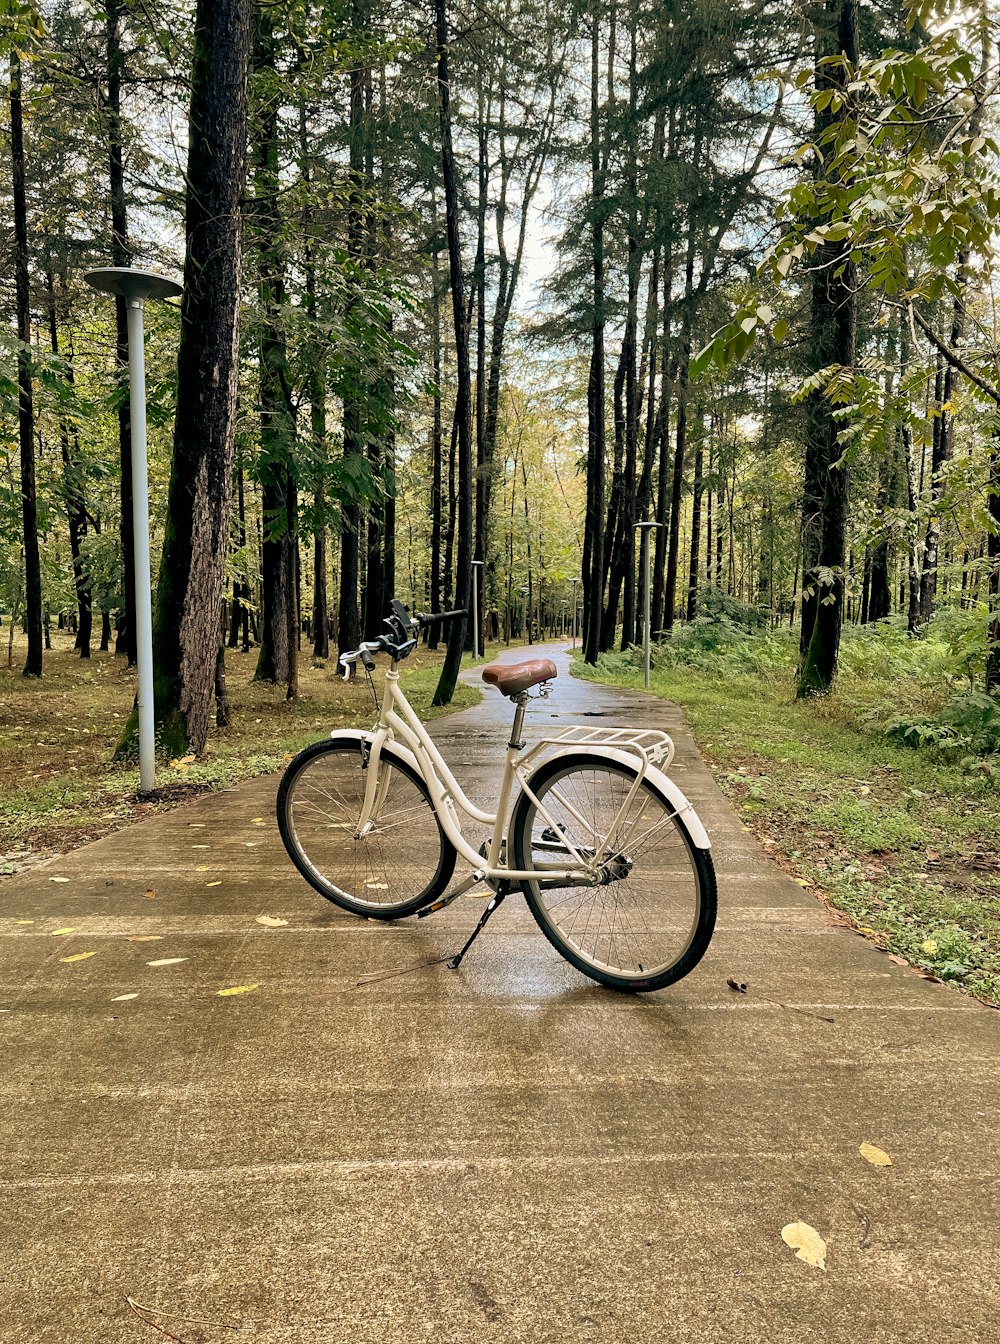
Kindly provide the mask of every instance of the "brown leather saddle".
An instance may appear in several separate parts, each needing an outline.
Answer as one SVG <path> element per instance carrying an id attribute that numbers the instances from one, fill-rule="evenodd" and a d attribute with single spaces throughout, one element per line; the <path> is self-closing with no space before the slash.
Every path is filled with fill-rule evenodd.
<path id="1" fill-rule="evenodd" d="M 515 696 L 538 684 L 552 680 L 557 676 L 557 667 L 551 659 L 532 659 L 513 664 L 491 663 L 482 669 L 482 679 L 486 684 L 494 686 L 504 695 L 510 697 Z"/>

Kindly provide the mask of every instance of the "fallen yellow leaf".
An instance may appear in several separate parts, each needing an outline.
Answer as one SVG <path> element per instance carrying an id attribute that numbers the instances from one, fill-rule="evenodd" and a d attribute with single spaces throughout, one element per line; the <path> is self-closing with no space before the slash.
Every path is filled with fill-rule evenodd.
<path id="1" fill-rule="evenodd" d="M 233 996 L 248 993 L 258 988 L 257 984 L 230 987 L 217 991 L 217 996 Z"/>
<path id="2" fill-rule="evenodd" d="M 859 1154 L 872 1165 L 880 1167 L 887 1167 L 892 1165 L 892 1159 L 883 1149 L 863 1141 L 859 1147 Z"/>
<path id="3" fill-rule="evenodd" d="M 804 888 L 808 888 L 812 885 L 810 881 L 801 878 L 797 878 L 793 880 L 795 880 L 797 884 Z"/>
<path id="4" fill-rule="evenodd" d="M 146 899 L 155 899 L 156 893 L 154 889 L 150 888 L 145 890 L 143 894 Z"/>
<path id="5" fill-rule="evenodd" d="M 133 942 L 161 941 L 163 937 L 162 935 L 136 935 L 128 937 L 128 941 Z"/>
<path id="6" fill-rule="evenodd" d="M 21 926 L 34 924 L 35 920 L 17 920 L 16 924 Z"/>
<path id="7" fill-rule="evenodd" d="M 157 967 L 178 964 L 189 959 L 185 957 L 170 958 L 148 961 L 146 964 L 151 967 Z"/>
<path id="8" fill-rule="evenodd" d="M 62 876 L 54 876 L 49 878 L 50 882 L 57 883 L 67 883 L 71 880 L 69 878 Z"/>
<path id="9" fill-rule="evenodd" d="M 264 821 L 264 817 L 256 817 L 251 820 L 251 824 L 260 824 Z"/>
<path id="10" fill-rule="evenodd" d="M 113 998 L 111 1002 L 121 1002 L 135 999 L 140 995 L 136 992 L 119 995 Z"/>
<path id="11" fill-rule="evenodd" d="M 286 926 L 288 921 L 279 917 L 274 917 L 264 914 L 256 917 L 254 921 L 266 927 L 273 927 Z"/>
<path id="12" fill-rule="evenodd" d="M 216 887 L 222 884 L 222 880 L 215 880 L 205 884 L 209 887 Z"/>
<path id="13" fill-rule="evenodd" d="M 797 1257 L 809 1265 L 825 1271 L 826 1267 L 825 1260 L 827 1244 L 815 1229 L 808 1224 L 799 1221 L 785 1225 L 781 1231 L 782 1240 L 794 1251 Z"/>
<path id="14" fill-rule="evenodd" d="M 52 936 L 56 936 L 69 934 L 75 931 L 75 927 L 69 926 L 71 927 L 62 927 L 52 931 Z"/>
<path id="15" fill-rule="evenodd" d="M 196 867 L 196 872 L 200 872 L 209 871 L 212 865 L 201 865 Z"/>
<path id="16" fill-rule="evenodd" d="M 66 957 L 60 958 L 60 961 L 64 963 L 69 963 L 84 960 L 96 955 L 96 952 L 90 951 L 92 952 L 86 952 L 74 954 Z"/>
<path id="17" fill-rule="evenodd" d="M 939 949 L 938 943 L 933 939 L 926 939 L 921 944 L 921 951 L 928 955 L 932 955 L 937 953 Z"/>

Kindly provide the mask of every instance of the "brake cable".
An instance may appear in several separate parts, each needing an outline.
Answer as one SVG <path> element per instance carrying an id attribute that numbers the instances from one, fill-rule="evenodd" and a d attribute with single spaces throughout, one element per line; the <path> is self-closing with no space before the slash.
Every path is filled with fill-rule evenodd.
<path id="1" fill-rule="evenodd" d="M 374 682 L 372 669 L 365 667 L 365 674 L 372 696 L 375 708 L 377 713 L 381 713 L 381 707 L 378 698 Z"/>

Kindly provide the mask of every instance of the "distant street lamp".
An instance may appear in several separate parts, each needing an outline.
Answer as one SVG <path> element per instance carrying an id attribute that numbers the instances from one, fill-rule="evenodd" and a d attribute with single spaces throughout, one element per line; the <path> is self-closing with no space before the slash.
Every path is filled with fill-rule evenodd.
<path id="1" fill-rule="evenodd" d="M 476 568 L 482 569 L 484 562 L 480 560 L 472 560 L 473 571 L 472 578 L 472 607 L 473 629 L 473 646 L 474 663 L 479 657 L 479 635 L 478 598 L 478 590 Z"/>
<path id="2" fill-rule="evenodd" d="M 650 686 L 650 645 L 651 635 L 650 626 L 651 622 L 650 603 L 650 559 L 649 542 L 650 532 L 663 525 L 652 520 L 636 523 L 636 529 L 641 532 L 642 555 L 644 575 L 644 684 L 647 691 Z"/>
<path id="3" fill-rule="evenodd" d="M 155 789 L 155 748 L 149 534 L 149 512 L 143 314 L 145 300 L 176 298 L 182 294 L 182 286 L 164 276 L 127 267 L 111 267 L 89 271 L 83 278 L 97 291 L 124 297 L 127 306 L 134 546 L 136 652 L 138 681 L 137 694 L 139 745 L 140 791 L 147 794 Z"/>
<path id="4" fill-rule="evenodd" d="M 580 581 L 580 577 L 575 577 L 570 580 L 572 586 L 573 598 L 572 640 L 572 647 L 574 651 L 576 650 L 577 628 L 577 592 Z"/>

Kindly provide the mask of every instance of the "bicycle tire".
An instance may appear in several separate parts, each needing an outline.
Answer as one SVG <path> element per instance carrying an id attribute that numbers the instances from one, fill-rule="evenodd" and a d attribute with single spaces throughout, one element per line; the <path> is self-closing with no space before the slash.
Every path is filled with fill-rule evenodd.
<path id="1" fill-rule="evenodd" d="M 685 821 L 653 778 L 646 776 L 621 819 L 612 849 L 623 874 L 600 886 L 557 886 L 532 879 L 521 881 L 526 901 L 546 938 L 575 968 L 606 987 L 632 993 L 658 990 L 683 978 L 696 967 L 710 944 L 717 913 L 717 883 L 711 851 L 697 846 Z M 591 751 L 560 755 L 542 763 L 526 783 L 541 804 L 559 781 L 591 774 L 595 785 L 581 795 L 598 812 L 596 776 L 603 774 L 621 780 L 620 794 L 611 796 L 623 803 L 639 769 L 620 760 Z M 524 870 L 537 866 L 536 845 L 551 847 L 560 840 L 540 814 L 526 791 L 521 790 L 511 821 L 513 867 Z M 665 841 L 677 838 L 669 853 L 658 844 L 659 867 L 642 859 L 648 887 L 632 887 L 629 905 L 624 894 L 636 871 L 637 853 L 631 859 L 623 849 L 636 799 L 640 799 L 637 818 L 647 824 L 646 835 L 660 833 Z M 635 930 L 632 918 L 671 919 L 679 910 L 683 923 L 684 905 L 689 905 L 690 925 L 675 942 L 673 928 Z M 580 851 L 585 842 L 570 829 L 579 825 L 557 796 L 546 807 L 552 815 L 560 807 L 567 820 L 556 823 Z M 638 942 L 644 932 L 649 944 L 671 949 L 668 955 L 647 955 Z M 648 806 L 663 810 L 650 824 L 646 812 Z M 573 866 L 572 857 L 558 859 L 565 869 Z M 687 858 L 687 878 L 679 858 Z"/>
<path id="2" fill-rule="evenodd" d="M 280 780 L 276 803 L 278 827 L 285 849 L 300 874 L 324 897 L 349 912 L 369 918 L 388 920 L 409 916 L 445 892 L 454 871 L 457 853 L 447 838 L 434 811 L 425 782 L 417 771 L 396 753 L 384 752 L 379 769 L 390 768 L 387 791 L 371 831 L 359 841 L 351 832 L 359 814 L 364 794 L 364 740 L 354 736 L 331 738 L 308 747 L 293 759 Z M 420 821 L 426 804 L 426 828 Z"/>

